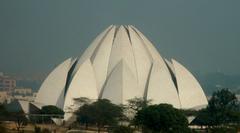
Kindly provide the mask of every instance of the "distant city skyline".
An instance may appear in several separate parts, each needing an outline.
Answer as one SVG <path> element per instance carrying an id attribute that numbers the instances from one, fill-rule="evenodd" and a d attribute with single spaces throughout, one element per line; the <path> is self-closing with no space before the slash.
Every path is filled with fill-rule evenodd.
<path id="1" fill-rule="evenodd" d="M 86 0 L 80 1 L 20 1 L 16 0 L 10 1 L 4 0 L 0 2 L 0 62 L 0 71 L 8 74 L 26 77 L 43 79 L 54 67 L 69 57 L 79 57 L 82 53 L 90 44 L 93 39 L 104 29 L 112 24 L 130 24 L 135 26 L 140 30 L 151 40 L 162 56 L 170 58 L 174 58 L 185 65 L 190 71 L 202 73 L 217 72 L 221 72 L 227 74 L 240 74 L 240 63 L 239 59 L 240 55 L 239 51 L 240 49 L 240 13 L 240 1 L 230 1 L 218 0 L 210 1 L 206 0 L 196 1 L 185 0 L 181 1 L 150 1 L 134 0 L 130 1 L 126 0 L 118 1 L 90 1 Z"/>

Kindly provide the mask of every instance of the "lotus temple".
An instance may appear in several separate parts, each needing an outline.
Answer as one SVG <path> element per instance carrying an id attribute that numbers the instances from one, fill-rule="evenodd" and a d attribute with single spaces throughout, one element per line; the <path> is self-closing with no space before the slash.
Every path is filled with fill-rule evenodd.
<path id="1" fill-rule="evenodd" d="M 62 109 L 65 113 L 64 120 L 69 121 L 73 115 L 73 111 L 78 109 L 74 99 L 85 97 L 92 100 L 103 99 L 107 99 L 116 104 L 126 104 L 128 100 L 136 97 L 145 99 L 146 100 L 152 100 L 152 104 L 166 103 L 171 104 L 175 107 L 181 109 L 200 109 L 206 106 L 208 103 L 207 99 L 199 83 L 187 68 L 174 59 L 168 60 L 160 55 L 158 51 L 150 41 L 137 29 L 133 26 L 119 26 L 111 25 L 94 39 L 93 41 L 85 51 L 79 58 L 77 57 L 68 58 L 60 64 L 50 73 L 41 86 L 34 102 L 20 101 L 21 106 L 25 113 L 31 113 L 31 110 L 40 108 L 47 105 L 54 105 Z"/>

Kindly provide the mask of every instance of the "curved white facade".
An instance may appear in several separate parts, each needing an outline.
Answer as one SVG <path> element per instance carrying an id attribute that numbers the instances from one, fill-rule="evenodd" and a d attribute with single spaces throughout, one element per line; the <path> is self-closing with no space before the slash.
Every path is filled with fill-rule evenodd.
<path id="1" fill-rule="evenodd" d="M 36 97 L 35 102 L 44 104 L 45 105 L 55 105 L 60 108 L 64 107 L 63 106 L 64 98 L 65 83 L 66 84 L 68 72 L 70 68 L 72 63 L 72 59 L 70 58 L 69 58 L 55 68 L 48 76 L 42 84 L 38 92 Z"/>
<path id="2" fill-rule="evenodd" d="M 58 66 L 46 79 L 42 85 L 36 98 L 35 102 L 45 105 L 55 105 L 66 111 L 70 108 L 74 108 L 74 99 L 76 98 L 85 97 L 96 100 L 106 98 L 117 104 L 126 104 L 127 100 L 136 97 L 141 97 L 148 100 L 151 99 L 154 104 L 165 103 L 171 104 L 177 108 L 189 109 L 207 105 L 207 99 L 201 87 L 198 82 L 190 72 L 178 62 L 174 60 L 171 62 L 161 57 L 161 56 L 154 46 L 142 33 L 132 26 L 117 26 L 111 25 L 95 39 L 89 47 L 88 47 L 80 58 L 76 60 L 68 59 Z"/>

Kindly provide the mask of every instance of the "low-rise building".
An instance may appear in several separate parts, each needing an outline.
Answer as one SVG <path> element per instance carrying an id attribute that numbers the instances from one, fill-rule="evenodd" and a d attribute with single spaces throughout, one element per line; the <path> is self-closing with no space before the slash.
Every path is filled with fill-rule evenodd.
<path id="1" fill-rule="evenodd" d="M 240 94 L 236 94 L 236 98 L 237 98 L 239 102 L 240 100 Z"/>
<path id="2" fill-rule="evenodd" d="M 19 100 L 28 101 L 29 102 L 33 102 L 35 98 L 35 97 L 31 95 L 27 96 L 19 95 L 14 95 L 14 99 Z"/>
<path id="3" fill-rule="evenodd" d="M 22 100 L 32 102 L 30 101 L 34 101 L 35 97 L 35 96 L 31 88 L 15 88 L 13 92 L 13 98 L 17 100 Z"/>
<path id="4" fill-rule="evenodd" d="M 7 91 L 0 91 L 0 103 L 2 104 L 3 103 L 7 103 L 8 101 L 8 95 Z"/>
<path id="5" fill-rule="evenodd" d="M 14 94 L 17 95 L 32 95 L 32 89 L 30 88 L 15 88 L 14 90 Z"/>
<path id="6" fill-rule="evenodd" d="M 37 92 L 35 92 L 32 94 L 34 98 L 37 96 Z"/>
<path id="7" fill-rule="evenodd" d="M 13 90 L 16 86 L 16 80 L 10 77 L 5 75 L 2 73 L 0 75 L 0 91 L 5 91 L 12 92 Z"/>

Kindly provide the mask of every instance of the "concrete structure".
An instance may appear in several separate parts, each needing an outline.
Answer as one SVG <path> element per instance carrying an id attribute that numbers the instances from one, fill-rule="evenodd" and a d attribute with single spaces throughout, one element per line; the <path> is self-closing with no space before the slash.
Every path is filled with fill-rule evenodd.
<path id="1" fill-rule="evenodd" d="M 14 95 L 13 98 L 14 99 L 18 100 L 21 101 L 19 100 L 24 101 L 33 102 L 35 99 L 35 97 L 31 95 L 26 96 L 20 95 Z"/>
<path id="2" fill-rule="evenodd" d="M 128 99 L 131 99 L 135 97 L 140 97 L 147 100 L 151 99 L 154 104 L 165 103 L 172 104 L 174 107 L 184 109 L 200 109 L 208 104 L 206 97 L 201 87 L 198 82 L 194 77 L 187 69 L 174 59 L 171 62 L 162 57 L 151 42 L 139 31 L 134 26 L 116 26 L 112 25 L 99 35 L 85 51 L 80 58 L 70 58 L 66 60 L 54 69 L 49 75 L 43 83 L 39 91 L 35 100 L 32 104 L 40 108 L 44 105 L 54 105 L 66 111 L 64 120 L 71 120 L 72 112 L 76 110 L 78 106 L 74 100 L 75 98 L 86 97 L 93 100 L 106 98 L 117 104 L 126 104 Z M 26 103 L 22 106 L 26 108 Z"/>
<path id="3" fill-rule="evenodd" d="M 0 90 L 3 91 L 8 91 L 10 94 L 16 86 L 16 80 L 10 77 L 6 76 L 2 73 L 0 73 Z"/>
<path id="4" fill-rule="evenodd" d="M 3 103 L 7 103 L 9 99 L 8 100 L 9 95 L 8 97 L 8 92 L 4 91 L 0 91 L 0 103 L 2 104 Z"/>
<path id="5" fill-rule="evenodd" d="M 12 102 L 13 98 L 9 93 L 8 91 L 0 91 L 0 103 L 3 104 L 3 103 L 6 104 L 7 102 L 7 104 Z"/>
<path id="6" fill-rule="evenodd" d="M 32 95 L 32 89 L 30 88 L 15 88 L 13 94 L 14 92 L 14 95 L 18 94 L 19 95 Z"/>

